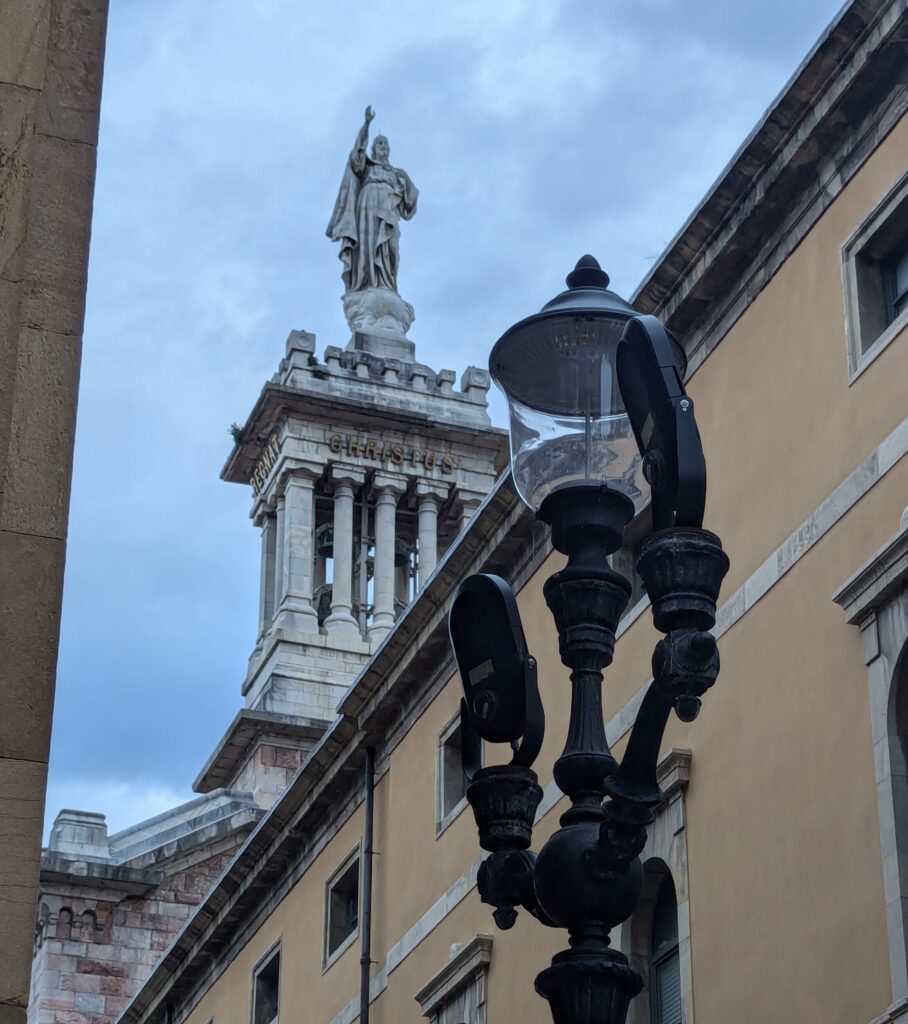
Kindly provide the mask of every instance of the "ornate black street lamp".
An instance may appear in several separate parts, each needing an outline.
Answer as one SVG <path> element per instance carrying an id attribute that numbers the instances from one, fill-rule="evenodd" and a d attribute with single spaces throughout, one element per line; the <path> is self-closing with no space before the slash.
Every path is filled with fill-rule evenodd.
<path id="1" fill-rule="evenodd" d="M 543 793 L 531 766 L 541 747 L 544 719 L 536 682 L 536 665 L 526 646 L 513 592 L 504 580 L 487 574 L 470 577 L 459 588 L 450 613 L 450 634 L 463 685 L 462 732 L 467 795 L 477 821 L 480 845 L 490 853 L 480 868 L 478 889 L 500 928 L 512 928 L 521 906 L 545 925 L 568 929 L 569 944 L 536 979 L 536 991 L 549 1001 L 555 1024 L 624 1024 L 630 999 L 642 989 L 642 980 L 623 954 L 609 947 L 609 931 L 633 913 L 641 893 L 644 833 L 662 796 L 655 775 L 662 736 L 672 709 L 684 722 L 693 720 L 720 667 L 713 635 L 718 591 L 729 564 L 718 537 L 702 528 L 706 472 L 692 402 L 683 391 L 684 353 L 655 317 L 641 315 L 607 288 L 608 276 L 586 255 L 567 278 L 568 288 L 535 314 L 510 328 L 491 350 L 490 373 L 509 399 L 512 476 L 520 496 L 551 529 L 553 546 L 568 557 L 566 567 L 546 580 L 543 594 L 556 622 L 561 660 L 571 671 L 571 713 L 565 749 L 553 766 L 554 780 L 572 804 L 538 855 L 530 851 L 533 820 Z M 651 600 L 654 625 L 664 634 L 653 654 L 653 675 L 619 765 L 609 749 L 602 715 L 602 671 L 612 661 L 617 623 L 631 593 L 631 583 L 608 565 L 607 557 L 621 546 L 625 527 L 650 493 L 653 529 L 640 546 L 636 566 Z M 511 743 L 515 753 L 510 764 L 480 768 L 480 741 Z"/>

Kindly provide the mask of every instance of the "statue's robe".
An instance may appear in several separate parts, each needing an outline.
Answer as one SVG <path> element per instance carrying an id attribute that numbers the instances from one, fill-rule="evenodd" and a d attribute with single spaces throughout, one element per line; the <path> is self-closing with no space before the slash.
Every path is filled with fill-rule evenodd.
<path id="1" fill-rule="evenodd" d="M 380 287 L 396 292 L 399 257 L 399 219 L 410 220 L 416 211 L 418 192 L 404 170 L 371 160 L 360 148 L 351 153 L 341 184 L 334 210 L 326 232 L 330 239 L 341 242 L 340 258 L 344 265 L 343 278 L 348 292 Z"/>

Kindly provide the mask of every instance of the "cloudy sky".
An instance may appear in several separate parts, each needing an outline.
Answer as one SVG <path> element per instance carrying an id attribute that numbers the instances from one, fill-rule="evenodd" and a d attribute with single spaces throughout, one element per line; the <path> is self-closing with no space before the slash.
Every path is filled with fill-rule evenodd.
<path id="1" fill-rule="evenodd" d="M 257 618 L 258 536 L 248 520 L 249 490 L 218 479 L 231 445 L 227 427 L 244 420 L 294 328 L 316 332 L 318 348 L 347 343 L 336 247 L 323 236 L 344 166 L 367 103 L 377 110 L 373 129 L 390 137 L 391 162 L 406 169 L 420 190 L 418 214 L 403 228 L 400 291 L 415 306 L 417 356 L 436 369 L 482 365 L 497 335 L 559 291 L 565 274 L 586 250 L 600 258 L 619 294 L 629 295 L 836 13 L 836 0 L 460 0 L 446 4 L 404 0 L 111 0 L 47 820 L 63 805 L 104 811 L 113 831 L 191 797 L 190 783 L 241 704 L 240 690 Z"/>

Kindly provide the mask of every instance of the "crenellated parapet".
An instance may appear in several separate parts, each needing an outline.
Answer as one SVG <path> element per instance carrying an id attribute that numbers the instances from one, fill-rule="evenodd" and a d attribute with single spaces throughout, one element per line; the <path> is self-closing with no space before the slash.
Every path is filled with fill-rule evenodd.
<path id="1" fill-rule="evenodd" d="M 301 331 L 292 331 L 287 339 L 286 352 L 276 376 L 278 382 L 292 388 L 359 402 L 366 407 L 379 404 L 390 406 L 402 411 L 439 416 L 446 422 L 475 426 L 490 426 L 486 398 L 491 384 L 487 369 L 470 366 L 463 373 L 456 389 L 457 374 L 451 369 L 434 370 L 415 360 L 415 345 L 410 342 L 355 331 L 347 348 L 327 346 L 320 361 L 317 356 L 315 335 Z"/>

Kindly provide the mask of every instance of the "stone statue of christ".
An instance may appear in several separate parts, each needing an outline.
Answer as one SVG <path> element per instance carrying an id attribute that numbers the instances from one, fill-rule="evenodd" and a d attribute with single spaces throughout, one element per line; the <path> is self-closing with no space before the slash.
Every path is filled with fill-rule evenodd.
<path id="1" fill-rule="evenodd" d="M 397 276 L 399 261 L 399 220 L 410 220 L 416 212 L 418 192 L 405 171 L 390 164 L 388 139 L 382 135 L 375 136 L 370 157 L 366 153 L 369 127 L 375 113 L 369 105 L 346 167 L 332 217 L 326 231 L 330 239 L 341 243 L 339 257 L 344 265 L 343 278 L 347 294 L 381 288 L 397 293 Z"/>

